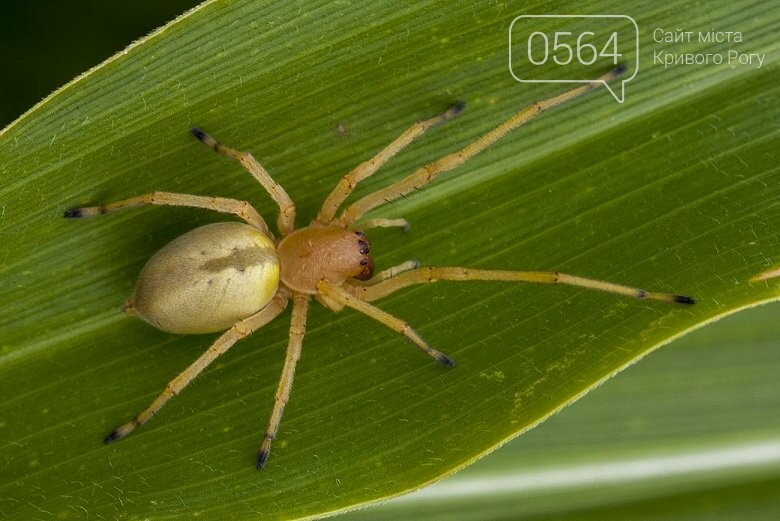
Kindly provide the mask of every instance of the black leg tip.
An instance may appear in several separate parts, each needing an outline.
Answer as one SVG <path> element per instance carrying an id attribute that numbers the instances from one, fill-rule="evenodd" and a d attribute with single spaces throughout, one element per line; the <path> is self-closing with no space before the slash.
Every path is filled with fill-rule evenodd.
<path id="1" fill-rule="evenodd" d="M 450 109 L 453 117 L 458 115 L 464 111 L 466 107 L 466 103 L 463 101 L 457 101 Z"/>
<path id="2" fill-rule="evenodd" d="M 448 121 L 458 116 L 465 108 L 466 104 L 462 101 L 458 101 L 443 113 L 439 120 L 438 124 Z"/>
<path id="3" fill-rule="evenodd" d="M 455 366 L 455 362 L 450 358 L 442 353 L 439 353 L 436 357 L 436 361 L 442 365 L 448 368 L 451 368 Z"/>
<path id="4" fill-rule="evenodd" d="M 207 138 L 207 134 L 202 130 L 199 128 L 195 127 L 190 130 L 190 131 L 192 135 L 196 138 L 201 141 L 203 141 Z"/>
<path id="5" fill-rule="evenodd" d="M 75 219 L 82 218 L 83 216 L 82 210 L 79 208 L 75 208 L 67 210 L 64 213 L 64 218 L 69 219 Z"/>
<path id="6" fill-rule="evenodd" d="M 694 298 L 688 296 L 680 295 L 674 295 L 673 299 L 676 303 L 688 305 L 692 305 L 696 304 L 696 302 Z"/>
<path id="7" fill-rule="evenodd" d="M 627 71 L 628 67 L 626 63 L 622 63 L 616 66 L 613 70 L 615 76 L 617 76 L 621 75 Z"/>
<path id="8" fill-rule="evenodd" d="M 116 441 L 121 438 L 120 434 L 118 430 L 114 430 L 103 438 L 103 443 L 107 445 L 108 445 Z"/>
<path id="9" fill-rule="evenodd" d="M 257 456 L 256 465 L 257 470 L 263 470 L 269 457 L 270 452 L 265 450 L 261 450 Z"/>

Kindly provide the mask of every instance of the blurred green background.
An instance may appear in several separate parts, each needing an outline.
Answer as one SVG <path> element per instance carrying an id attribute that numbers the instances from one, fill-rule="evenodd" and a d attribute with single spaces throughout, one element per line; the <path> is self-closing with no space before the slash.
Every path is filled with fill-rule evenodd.
<path id="1" fill-rule="evenodd" d="M 391 501 L 379 507 L 341 516 L 354 521 L 370 519 L 672 519 L 780 519 L 780 418 L 780 396 L 777 316 L 780 302 L 741 313 L 692 334 L 659 351 L 533 431 L 506 446 L 460 474 L 418 494 Z M 0 5 L 0 128 L 5 126 L 52 91 L 159 26 L 199 3 L 195 0 L 82 0 L 67 2 L 1 0 Z M 758 464 L 727 466 L 729 453 L 744 447 L 759 447 Z M 705 454 L 717 470 L 701 471 L 687 457 Z M 642 462 L 656 465 L 657 473 L 619 474 Z"/>
<path id="2" fill-rule="evenodd" d="M 0 0 L 0 112 L 0 128 L 4 127 L 57 88 L 124 48 L 130 43 L 169 21 L 200 2 L 196 0 L 78 0 L 68 1 L 46 0 Z"/>

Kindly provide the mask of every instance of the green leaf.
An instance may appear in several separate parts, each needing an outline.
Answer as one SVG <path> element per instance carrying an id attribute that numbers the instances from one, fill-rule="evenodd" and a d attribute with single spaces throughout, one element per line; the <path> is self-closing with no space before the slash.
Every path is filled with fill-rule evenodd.
<path id="1" fill-rule="evenodd" d="M 670 348 L 660 350 L 524 436 L 518 438 L 462 472 L 431 487 L 372 508 L 344 515 L 344 521 L 415 519 L 458 521 L 513 519 L 665 519 L 776 519 L 780 513 L 780 498 L 776 492 L 780 473 L 780 418 L 773 412 L 780 408 L 780 358 L 776 348 L 778 303 L 745 311 L 681 338 Z"/>
<path id="2" fill-rule="evenodd" d="M 652 62 L 654 27 L 741 30 L 746 52 L 775 53 L 777 13 L 768 4 L 655 7 L 593 1 L 587 12 L 631 12 L 640 29 L 640 73 L 627 86 L 627 102 L 619 106 L 603 89 L 546 114 L 422 192 L 395 203 L 377 215 L 407 218 L 413 225 L 408 234 L 382 229 L 371 234 L 378 267 L 416 258 L 425 264 L 510 269 L 554 269 L 698 297 L 698 306 L 682 308 L 568 288 L 489 283 L 447 284 L 410 289 L 379 302 L 382 308 L 405 319 L 459 363 L 451 372 L 437 366 L 380 325 L 349 311 L 336 315 L 314 305 L 293 393 L 267 468 L 259 474 L 252 464 L 271 406 L 287 338 L 289 312 L 235 347 L 138 432 L 110 448 L 101 444 L 102 435 L 146 406 L 174 376 L 210 345 L 214 336 L 170 336 L 117 312 L 145 261 L 157 249 L 186 230 L 224 217 L 189 209 L 142 209 L 82 222 L 63 221 L 64 209 L 159 190 L 247 198 L 270 220 L 275 207 L 244 171 L 193 141 L 187 130 L 197 124 L 228 144 L 252 151 L 298 203 L 299 225 L 307 221 L 342 174 L 392 140 L 415 119 L 432 116 L 459 99 L 469 107 L 456 121 L 432 130 L 358 189 L 362 196 L 471 141 L 529 103 L 563 91 L 558 84 L 517 84 L 506 70 L 506 32 L 514 16 L 549 9 L 544 5 L 452 5 L 444 3 L 330 5 L 211 1 L 128 49 L 48 98 L 0 134 L 0 232 L 3 238 L 0 344 L 0 510 L 8 519 L 91 517 L 295 518 L 339 510 L 413 489 L 456 470 L 543 419 L 649 351 L 695 327 L 744 307 L 779 298 L 777 280 L 750 282 L 751 277 L 772 268 L 778 248 L 777 67 L 771 60 L 762 67 L 684 66 L 665 68 Z M 694 42 L 673 47 L 674 52 L 711 52 L 718 45 Z"/>

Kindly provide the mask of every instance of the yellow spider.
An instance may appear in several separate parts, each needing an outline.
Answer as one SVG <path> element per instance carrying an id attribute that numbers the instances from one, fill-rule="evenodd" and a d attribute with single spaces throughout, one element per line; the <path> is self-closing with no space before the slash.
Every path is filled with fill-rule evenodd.
<path id="1" fill-rule="evenodd" d="M 318 215 L 307 227 L 295 229 L 295 203 L 251 154 L 225 146 L 198 128 L 192 129 L 193 136 L 215 151 L 236 160 L 255 177 L 279 206 L 278 229 L 282 239 L 277 240 L 259 213 L 247 201 L 173 193 L 157 192 L 99 206 L 76 208 L 65 212 L 66 219 L 88 217 L 146 204 L 197 207 L 233 214 L 246 222 L 219 222 L 202 226 L 180 236 L 157 252 L 143 268 L 134 293 L 122 308 L 129 314 L 138 316 L 160 330 L 182 334 L 200 334 L 227 330 L 193 364 L 176 376 L 146 409 L 105 436 L 105 444 L 120 440 L 155 415 L 171 397 L 178 394 L 213 361 L 240 340 L 278 316 L 292 297 L 293 307 L 286 358 L 275 396 L 275 402 L 256 462 L 257 469 L 264 468 L 288 398 L 305 331 L 307 310 L 312 296 L 334 312 L 349 306 L 402 334 L 443 366 L 453 367 L 452 360 L 428 344 L 406 323 L 369 303 L 405 287 L 442 280 L 484 280 L 573 285 L 638 298 L 694 305 L 692 297 L 661 293 L 550 271 L 513 271 L 481 270 L 458 267 L 419 267 L 413 260 L 373 275 L 374 265 L 365 234 L 353 226 L 367 212 L 432 182 L 440 173 L 456 168 L 544 110 L 568 101 L 621 74 L 621 66 L 587 84 L 531 105 L 464 148 L 416 170 L 412 174 L 355 202 L 336 217 L 336 212 L 358 183 L 372 175 L 387 161 L 430 128 L 456 117 L 465 108 L 461 102 L 437 117 L 415 123 L 380 152 L 345 175 L 326 199 Z M 361 228 L 408 226 L 404 219 L 374 219 L 363 222 Z"/>

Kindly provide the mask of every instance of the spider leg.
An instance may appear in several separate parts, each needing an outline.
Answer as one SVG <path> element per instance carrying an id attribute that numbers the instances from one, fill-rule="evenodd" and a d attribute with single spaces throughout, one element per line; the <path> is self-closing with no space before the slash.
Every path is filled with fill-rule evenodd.
<path id="1" fill-rule="evenodd" d="M 107 444 L 122 439 L 139 426 L 143 425 L 163 407 L 171 397 L 178 395 L 187 385 L 218 357 L 226 352 L 239 340 L 249 335 L 257 329 L 265 325 L 281 313 L 286 306 L 289 296 L 285 290 L 280 290 L 269 304 L 256 314 L 238 322 L 223 334 L 193 363 L 167 384 L 165 390 L 145 409 L 128 422 L 111 431 L 103 440 Z"/>
<path id="2" fill-rule="evenodd" d="M 466 106 L 462 103 L 458 103 L 440 115 L 430 119 L 416 122 L 408 129 L 373 157 L 359 165 L 342 177 L 337 185 L 325 200 L 321 209 L 316 218 L 317 222 L 326 225 L 332 222 L 339 207 L 350 194 L 358 183 L 374 174 L 382 165 L 430 128 L 456 117 Z"/>
<path id="3" fill-rule="evenodd" d="M 418 189 L 431 182 L 440 174 L 458 167 L 499 140 L 512 130 L 526 123 L 542 112 L 581 95 L 614 78 L 625 70 L 621 66 L 588 83 L 551 98 L 536 102 L 520 111 L 508 120 L 457 152 L 452 153 L 418 169 L 408 176 L 391 185 L 366 196 L 345 209 L 336 222 L 343 226 L 350 226 L 369 211 L 375 208 Z"/>
<path id="4" fill-rule="evenodd" d="M 695 300 L 691 297 L 667 293 L 649 292 L 641 289 L 599 280 L 580 277 L 553 271 L 521 271 L 483 270 L 458 267 L 426 267 L 407 271 L 373 285 L 367 286 L 351 284 L 348 291 L 355 296 L 368 302 L 380 299 L 410 285 L 432 283 L 439 280 L 462 281 L 494 281 L 523 282 L 549 284 L 563 284 L 597 290 L 642 299 L 649 299 L 682 304 L 694 304 Z"/>
<path id="5" fill-rule="evenodd" d="M 369 281 L 359 281 L 357 280 L 353 283 L 358 286 L 370 286 L 386 280 L 395 277 L 401 273 L 421 267 L 419 261 L 414 260 L 410 260 L 391 267 L 376 274 Z"/>
<path id="6" fill-rule="evenodd" d="M 398 227 L 403 229 L 403 231 L 408 231 L 409 227 L 409 222 L 402 218 L 396 219 L 377 218 L 364 221 L 358 226 L 363 230 L 373 228 L 383 228 Z"/>
<path id="7" fill-rule="evenodd" d="M 272 237 L 265 221 L 253 207 L 247 202 L 234 199 L 155 191 L 151 193 L 98 206 L 74 208 L 66 211 L 64 217 L 70 219 L 75 219 L 94 216 L 145 205 L 184 206 L 208 209 L 223 213 L 233 214 Z"/>
<path id="8" fill-rule="evenodd" d="M 285 407 L 290 395 L 296 366 L 301 354 L 302 344 L 305 332 L 308 307 L 310 296 L 294 292 L 293 299 L 294 299 L 288 347 L 285 361 L 275 395 L 275 403 L 256 462 L 257 470 L 263 469 L 269 456 L 272 442 L 276 435 Z"/>
<path id="9" fill-rule="evenodd" d="M 454 367 L 454 362 L 448 357 L 439 351 L 433 348 L 407 323 L 351 294 L 346 290 L 323 279 L 317 286 L 318 293 L 324 298 L 334 301 L 340 305 L 350 307 L 372 318 L 406 337 L 437 362 L 447 367 Z"/>
<path id="10" fill-rule="evenodd" d="M 273 179 L 261 164 L 248 152 L 242 152 L 221 143 L 216 140 L 199 128 L 192 128 L 191 133 L 204 144 L 218 153 L 236 160 L 262 185 L 279 207 L 280 211 L 277 224 L 280 232 L 283 236 L 288 234 L 294 230 L 295 211 L 295 205 L 284 189 L 277 183 Z"/>

